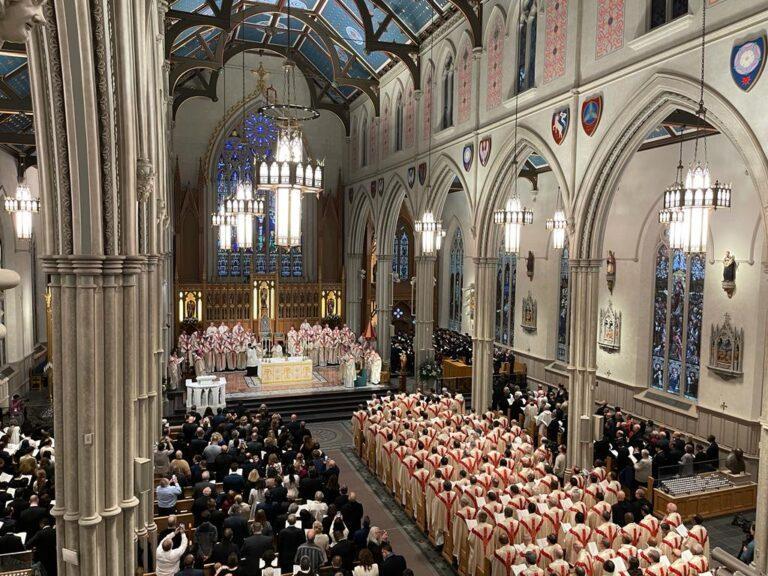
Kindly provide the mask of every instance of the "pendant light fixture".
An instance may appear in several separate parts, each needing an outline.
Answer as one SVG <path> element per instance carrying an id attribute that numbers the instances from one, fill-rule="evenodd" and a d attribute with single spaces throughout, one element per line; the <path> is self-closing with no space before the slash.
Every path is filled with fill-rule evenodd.
<path id="1" fill-rule="evenodd" d="M 441 220 L 436 220 L 432 211 L 424 211 L 421 220 L 414 222 L 414 229 L 421 237 L 422 254 L 427 255 L 434 255 L 442 248 L 442 240 L 446 233 L 443 229 Z M 431 196 L 431 133 L 428 145 L 427 177 L 425 188 L 425 196 L 428 200 Z M 430 45 L 430 61 L 432 61 L 432 51 L 434 44 L 434 40 Z M 434 72 L 431 77 L 430 81 L 434 83 Z M 432 10 L 432 20 L 434 17 L 434 7 Z"/>
<path id="2" fill-rule="evenodd" d="M 682 210 L 682 226 L 675 232 L 680 236 L 679 243 L 682 250 L 687 253 L 701 253 L 706 252 L 709 229 L 710 212 L 720 208 L 731 208 L 732 190 L 730 184 L 723 184 L 718 181 L 712 182 L 707 160 L 706 135 L 704 137 L 704 162 L 699 160 L 698 154 L 700 133 L 706 124 L 706 109 L 704 105 L 706 12 L 708 0 L 702 0 L 701 59 L 700 90 L 700 100 L 696 115 L 699 120 L 696 130 L 696 136 L 694 150 L 694 159 L 689 169 L 683 186 L 670 188 L 665 191 L 663 199 L 663 210 Z"/>
<path id="3" fill-rule="evenodd" d="M 317 197 L 322 192 L 324 183 L 324 162 L 309 159 L 306 154 L 302 123 L 319 118 L 319 114 L 315 109 L 294 103 L 296 66 L 291 56 L 292 49 L 291 34 L 291 2 L 287 2 L 287 31 L 288 39 L 286 57 L 283 67 L 283 103 L 274 102 L 262 107 L 259 112 L 275 120 L 278 127 L 276 153 L 270 158 L 254 158 L 254 169 L 258 171 L 259 187 L 274 191 L 275 196 L 276 244 L 286 248 L 301 246 L 302 195 L 314 193 Z"/>
<path id="4" fill-rule="evenodd" d="M 687 235 L 685 217 L 683 210 L 679 208 L 662 208 L 659 213 L 659 222 L 669 227 L 669 245 L 672 250 L 684 249 L 684 242 Z M 683 171 L 684 169 L 682 157 L 683 153 L 683 136 L 685 132 L 685 126 L 681 126 L 679 153 L 679 159 L 677 168 L 675 182 L 665 190 L 665 197 L 678 197 L 684 195 Z"/>
<path id="5" fill-rule="evenodd" d="M 565 248 L 567 227 L 568 223 L 564 211 L 561 206 L 561 193 L 558 187 L 556 203 L 556 209 L 553 218 L 546 220 L 546 229 L 552 232 L 552 244 L 554 249 L 561 250 Z"/>
<path id="6" fill-rule="evenodd" d="M 6 197 L 4 202 L 6 212 L 13 215 L 16 235 L 17 239 L 31 239 L 33 234 L 32 215 L 39 213 L 40 205 L 40 199 L 32 197 L 29 187 L 24 182 L 18 182 L 16 189 L 15 197 Z"/>
<path id="7" fill-rule="evenodd" d="M 494 215 L 494 222 L 503 227 L 503 250 L 508 254 L 519 254 L 523 226 L 533 223 L 533 212 L 523 206 L 518 193 L 519 170 L 518 165 L 518 127 L 519 105 L 519 88 L 515 95 L 514 142 L 514 157 L 512 170 L 514 175 L 513 195 L 507 201 L 503 209 L 495 210 Z"/>

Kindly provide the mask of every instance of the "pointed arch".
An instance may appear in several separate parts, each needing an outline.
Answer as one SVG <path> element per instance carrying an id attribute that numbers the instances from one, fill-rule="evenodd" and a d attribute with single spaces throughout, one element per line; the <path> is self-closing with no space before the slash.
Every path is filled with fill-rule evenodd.
<path id="1" fill-rule="evenodd" d="M 609 209 L 618 184 L 628 164 L 640 146 L 648 131 L 676 109 L 695 112 L 698 106 L 699 88 L 697 79 L 677 74 L 662 72 L 656 74 L 637 91 L 643 96 L 629 106 L 622 118 L 628 118 L 623 122 L 616 122 L 609 128 L 589 164 L 578 193 L 579 203 L 574 209 L 576 229 L 572 244 L 575 257 L 586 259 L 600 259 Z M 762 206 L 768 205 L 768 159 L 752 128 L 737 109 L 724 97 L 709 87 L 705 87 L 705 100 L 707 104 L 707 121 L 729 139 L 744 161 Z"/>
<path id="2" fill-rule="evenodd" d="M 432 168 L 433 173 L 431 179 L 433 194 L 431 198 L 423 198 L 420 206 L 419 204 L 419 213 L 430 210 L 439 218 L 442 213 L 452 184 L 457 177 L 460 183 L 470 211 L 470 222 L 473 216 L 474 203 L 469 190 L 464 171 L 459 166 L 449 155 L 442 153 L 435 161 Z"/>
<path id="3" fill-rule="evenodd" d="M 364 241 L 367 223 L 369 219 L 374 223 L 374 228 L 376 231 L 376 220 L 374 214 L 373 205 L 365 187 L 361 186 L 355 192 L 355 197 L 350 208 L 350 225 L 349 244 L 347 247 L 347 253 L 363 253 Z"/>

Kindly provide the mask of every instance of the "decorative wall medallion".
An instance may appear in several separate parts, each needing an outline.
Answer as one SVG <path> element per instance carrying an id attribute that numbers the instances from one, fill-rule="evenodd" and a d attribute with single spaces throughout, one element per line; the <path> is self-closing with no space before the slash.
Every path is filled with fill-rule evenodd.
<path id="1" fill-rule="evenodd" d="M 423 186 L 426 180 L 427 172 L 427 164 L 425 163 L 421 163 L 418 167 L 418 175 L 419 183 Z"/>
<path id="2" fill-rule="evenodd" d="M 742 366 L 744 333 L 743 328 L 734 328 L 731 323 L 730 315 L 726 312 L 723 324 L 712 325 L 710 340 L 710 358 L 708 368 L 725 379 L 743 376 Z"/>
<path id="3" fill-rule="evenodd" d="M 474 153 L 474 144 L 470 143 L 465 145 L 463 149 L 462 156 L 463 164 L 465 171 L 469 172 L 471 168 L 473 163 Z"/>
<path id="4" fill-rule="evenodd" d="M 478 151 L 478 155 L 481 165 L 485 167 L 487 164 L 490 158 L 492 146 L 492 140 L 490 136 L 489 136 L 482 139 L 479 144 Z"/>
<path id="5" fill-rule="evenodd" d="M 609 251 L 608 257 L 606 261 L 606 282 L 610 293 L 612 294 L 616 279 L 616 261 L 615 256 L 613 251 Z"/>
<path id="6" fill-rule="evenodd" d="M 581 121 L 584 131 L 588 136 L 592 136 L 599 124 L 601 119 L 603 107 L 603 99 L 602 95 L 596 95 L 585 100 L 582 105 L 581 114 Z"/>
<path id="7" fill-rule="evenodd" d="M 535 262 L 535 257 L 533 252 L 529 250 L 526 260 L 526 271 L 528 278 L 532 281 L 534 276 Z"/>
<path id="8" fill-rule="evenodd" d="M 553 138 L 556 144 L 560 145 L 564 140 L 568 132 L 570 121 L 570 111 L 569 107 L 564 107 L 566 108 L 559 109 L 553 113 L 551 125 L 551 130 Z"/>
<path id="9" fill-rule="evenodd" d="M 741 90 L 749 91 L 758 80 L 763 70 L 765 63 L 765 57 L 766 39 L 764 34 L 745 42 L 734 46 L 731 55 L 731 74 L 734 81 Z"/>
<path id="10" fill-rule="evenodd" d="M 408 168 L 407 175 L 407 181 L 409 188 L 413 188 L 413 187 L 415 183 L 416 176 L 416 172 L 415 167 L 412 166 Z"/>
<path id="11" fill-rule="evenodd" d="M 383 195 L 384 187 L 384 179 L 380 177 L 377 181 L 377 186 L 378 192 L 380 196 Z"/>
<path id="12" fill-rule="evenodd" d="M 722 287 L 730 299 L 735 291 L 736 285 L 735 279 L 736 277 L 736 270 L 738 265 L 734 255 L 732 255 L 730 251 L 726 251 L 726 254 L 723 260 L 723 274 Z"/>
<path id="13" fill-rule="evenodd" d="M 618 352 L 620 349 L 621 333 L 621 321 L 622 317 L 621 312 L 614 309 L 610 299 L 606 310 L 601 308 L 600 312 L 598 344 L 601 348 L 609 352 Z"/>
<path id="14" fill-rule="evenodd" d="M 527 296 L 523 299 L 522 306 L 522 315 L 521 326 L 524 331 L 529 332 L 535 332 L 537 329 L 537 302 L 532 296 L 530 290 Z"/>

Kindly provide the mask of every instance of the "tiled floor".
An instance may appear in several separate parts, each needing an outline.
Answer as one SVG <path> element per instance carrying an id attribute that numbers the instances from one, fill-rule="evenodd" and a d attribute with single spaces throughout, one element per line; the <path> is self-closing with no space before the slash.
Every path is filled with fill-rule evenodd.
<path id="1" fill-rule="evenodd" d="M 735 515 L 731 514 L 718 518 L 708 520 L 704 523 L 709 532 L 711 548 L 719 547 L 733 555 L 737 555 L 740 551 L 742 542 L 746 534 L 742 530 L 739 526 L 732 525 L 732 521 Z M 750 522 L 754 521 L 755 515 L 754 511 L 743 513 L 741 516 Z"/>

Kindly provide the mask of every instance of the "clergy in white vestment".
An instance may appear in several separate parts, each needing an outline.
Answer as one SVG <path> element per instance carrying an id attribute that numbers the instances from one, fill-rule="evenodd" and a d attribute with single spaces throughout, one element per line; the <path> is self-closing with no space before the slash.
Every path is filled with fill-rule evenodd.
<path id="1" fill-rule="evenodd" d="M 343 383 L 346 388 L 354 388 L 356 377 L 355 359 L 350 355 L 344 355 L 341 359 L 341 374 Z"/>
<path id="2" fill-rule="evenodd" d="M 289 356 L 292 357 L 299 355 L 297 352 L 299 344 L 299 334 L 292 325 L 287 335 L 287 351 Z"/>
<path id="3" fill-rule="evenodd" d="M 178 357 L 175 353 L 172 353 L 168 361 L 168 375 L 171 389 L 176 390 L 180 384 L 181 378 L 181 367 L 182 358 Z"/>
<path id="4" fill-rule="evenodd" d="M 194 355 L 194 366 L 196 377 L 204 375 L 206 371 L 205 369 L 205 365 L 203 357 L 199 353 L 195 352 Z"/>
<path id="5" fill-rule="evenodd" d="M 381 382 L 382 360 L 380 356 L 376 351 L 372 351 L 370 358 L 370 383 L 376 385 Z"/>
<path id="6" fill-rule="evenodd" d="M 216 326 L 211 322 L 207 328 L 205 334 L 210 337 L 211 336 L 218 333 L 218 330 Z"/>
<path id="7" fill-rule="evenodd" d="M 273 346 L 272 351 L 272 357 L 275 358 L 283 358 L 283 350 L 282 345 L 278 342 Z"/>
<path id="8" fill-rule="evenodd" d="M 299 331 L 301 347 L 306 350 L 309 347 L 307 346 L 310 333 L 312 328 L 306 318 L 300 326 Z"/>
<path id="9" fill-rule="evenodd" d="M 248 348 L 246 353 L 247 355 L 246 372 L 247 376 L 256 376 L 257 374 L 259 361 L 264 352 L 260 355 L 259 352 L 261 349 L 260 345 L 256 344 L 251 344 Z"/>

